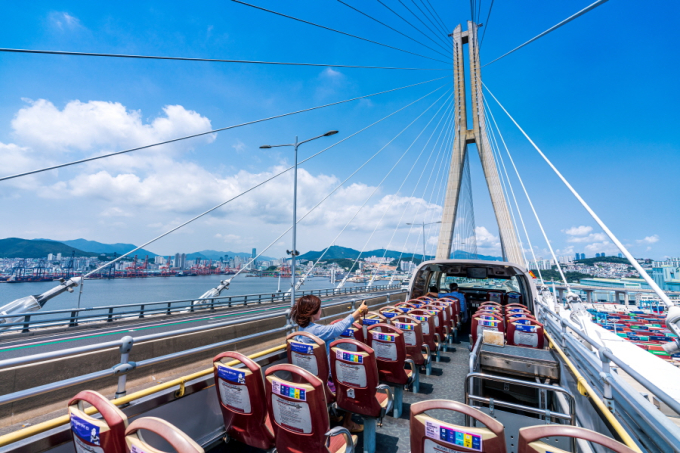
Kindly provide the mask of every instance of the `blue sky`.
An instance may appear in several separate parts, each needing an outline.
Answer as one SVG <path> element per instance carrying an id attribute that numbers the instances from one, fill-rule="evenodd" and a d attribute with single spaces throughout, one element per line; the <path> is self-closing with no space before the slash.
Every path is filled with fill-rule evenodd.
<path id="1" fill-rule="evenodd" d="M 449 65 L 342 36 L 231 2 L 116 2 L 36 2 L 4 5 L 9 20 L 0 32 L 1 47 L 197 57 L 446 69 L 442 71 L 406 71 L 151 61 L 0 53 L 0 150 L 5 174 L 140 145 L 443 77 L 438 81 L 363 100 L 223 132 L 217 135 L 0 184 L 3 219 L 0 237 L 71 239 L 82 237 L 103 242 L 144 242 L 291 164 L 290 149 L 258 150 L 261 144 L 285 143 L 336 129 L 341 133 L 299 148 L 303 159 L 441 87 L 438 91 L 305 164 L 300 176 L 301 216 L 422 113 L 419 119 L 299 226 L 299 250 L 321 249 L 330 243 L 419 134 L 423 133 L 336 243 L 361 249 L 377 226 L 366 249 L 386 247 L 396 229 L 391 249 L 420 250 L 420 239 L 404 223 L 439 218 L 447 141 L 433 148 L 452 82 Z M 679 161 L 677 62 L 679 5 L 673 2 L 612 0 L 552 34 L 483 69 L 484 81 L 634 255 L 658 258 L 680 255 L 676 204 Z M 160 254 L 208 249 L 243 251 L 267 246 L 290 225 L 291 178 L 286 175 L 148 248 Z M 558 254 L 616 252 L 592 220 L 497 107 L 491 106 Z M 482 49 L 482 62 L 490 61 L 587 5 L 590 1 L 500 1 L 495 2 Z M 332 0 L 290 2 L 259 0 L 258 5 L 434 58 L 442 57 Z M 478 244 L 482 253 L 498 254 L 498 233 L 477 156 L 471 156 Z M 441 49 L 375 1 L 348 2 L 429 46 Z M 469 3 L 430 0 L 450 28 L 469 19 Z M 545 244 L 524 200 L 519 201 L 538 256 L 549 257 Z M 397 1 L 386 2 L 443 45 L 442 41 L 424 28 Z M 291 241 L 285 235 L 266 255 L 281 256 Z M 419 186 L 413 190 L 429 153 L 433 154 Z M 428 233 L 429 253 L 434 250 L 436 231 Z M 482 3 L 484 21 L 489 1 Z"/>

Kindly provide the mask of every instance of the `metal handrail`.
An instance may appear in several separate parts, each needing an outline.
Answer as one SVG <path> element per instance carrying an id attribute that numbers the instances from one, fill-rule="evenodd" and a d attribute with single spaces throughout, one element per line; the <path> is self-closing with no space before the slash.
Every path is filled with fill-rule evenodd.
<path id="1" fill-rule="evenodd" d="M 177 312 L 209 310 L 237 305 L 248 306 L 249 302 L 259 304 L 266 303 L 285 302 L 290 296 L 286 293 L 267 293 L 249 294 L 234 296 L 221 296 L 203 299 L 198 298 L 127 304 L 51 310 L 0 315 L 0 327 L 7 328 L 6 332 L 17 331 L 28 332 L 31 328 L 44 327 L 52 327 L 60 325 L 76 326 L 81 322 L 92 322 L 103 321 L 110 322 L 121 319 L 142 318 L 149 315 L 163 314 L 170 315 Z M 301 296 L 307 295 L 332 296 L 370 292 L 377 292 L 400 288 L 400 285 L 376 285 L 356 287 L 331 288 L 303 291 Z M 34 317 L 63 314 L 70 313 L 68 317 L 35 320 Z M 22 317 L 24 321 L 9 323 L 2 322 L 8 318 L 14 319 Z M 113 310 L 138 306 L 136 310 L 117 312 Z M 103 312 L 86 315 L 80 314 L 86 312 Z M 194 304 L 200 301 L 205 303 Z"/>
<path id="2" fill-rule="evenodd" d="M 567 328 L 568 328 L 593 347 L 597 351 L 601 361 L 603 362 L 603 373 L 605 376 L 609 374 L 608 363 L 612 362 L 622 369 L 644 387 L 648 389 L 657 399 L 665 404 L 675 412 L 680 414 L 680 403 L 639 373 L 618 357 L 610 350 L 589 337 L 582 329 L 575 324 L 553 312 L 548 306 L 541 302 L 542 312 L 550 315 L 555 318 L 556 322 L 546 317 L 543 318 L 544 323 L 552 327 L 563 336 L 567 334 Z M 605 386 L 609 386 L 610 384 L 605 381 Z M 554 326 L 555 322 L 559 325 Z"/>
<path id="3" fill-rule="evenodd" d="M 120 347 L 127 343 L 124 339 L 120 339 L 111 341 L 48 352 L 21 357 L 0 360 L 0 369 L 12 366 L 22 365 L 76 354 L 80 354 L 115 347 Z M 199 326 L 147 335 L 138 337 L 133 341 L 136 343 L 167 338 L 173 336 L 215 329 L 241 323 L 261 320 L 270 318 L 274 313 L 267 313 L 269 314 L 241 319 L 226 321 L 205 326 Z M 362 299 L 356 298 L 353 299 L 329 303 L 321 306 L 325 308 L 348 303 L 355 302 Z M 402 291 L 396 291 L 387 294 L 389 300 L 390 295 L 397 294 Z"/>
<path id="4" fill-rule="evenodd" d="M 116 371 L 116 365 L 113 368 L 82 375 L 32 388 L 0 396 L 0 405 L 18 401 L 75 385 L 104 377 L 117 375 L 122 378 L 121 373 Z M 129 362 L 124 365 L 130 365 L 129 369 L 122 374 L 124 375 L 137 369 L 197 353 L 246 340 L 286 331 L 290 326 L 285 326 L 249 335 L 239 337 L 194 348 L 136 362 Z M 321 318 L 326 319 L 344 315 L 354 312 L 350 310 Z M 349 300 L 323 306 L 326 307 L 349 303 Z M 387 301 L 372 305 L 374 307 L 391 303 L 388 296 Z M 248 318 L 245 322 L 265 318 L 261 316 L 254 318 Z M 160 334 L 143 337 L 138 339 L 151 337 L 158 338 Z M 124 387 L 119 394 L 125 395 Z M 232 321 L 228 324 L 233 324 L 240 321 Z M 362 299 L 356 299 L 351 302 L 355 302 Z M 196 330 L 192 328 L 183 330 Z M 36 355 L 28 357 L 36 357 L 41 355 Z"/>

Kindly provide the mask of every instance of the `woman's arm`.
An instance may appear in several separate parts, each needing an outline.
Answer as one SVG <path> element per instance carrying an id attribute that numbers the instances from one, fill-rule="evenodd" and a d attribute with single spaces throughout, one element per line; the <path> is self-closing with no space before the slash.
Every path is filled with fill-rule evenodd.
<path id="1" fill-rule="evenodd" d="M 326 325 L 316 325 L 312 333 L 326 342 L 334 339 L 342 334 L 345 330 L 351 326 L 353 322 L 359 320 L 368 310 L 365 300 L 360 307 L 356 311 L 337 323 Z"/>

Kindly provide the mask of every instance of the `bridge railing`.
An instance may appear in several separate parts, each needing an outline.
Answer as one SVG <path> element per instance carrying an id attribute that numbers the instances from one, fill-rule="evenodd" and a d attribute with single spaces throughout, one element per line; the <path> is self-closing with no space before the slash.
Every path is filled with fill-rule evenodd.
<path id="1" fill-rule="evenodd" d="M 113 376 L 118 376 L 118 388 L 116 394 L 116 398 L 124 396 L 126 392 L 125 388 L 127 375 L 137 369 L 176 359 L 220 347 L 224 347 L 242 341 L 266 336 L 276 333 L 284 333 L 293 329 L 286 312 L 286 325 L 281 327 L 181 351 L 161 356 L 149 358 L 138 362 L 129 361 L 129 355 L 134 345 L 154 340 L 214 329 L 237 324 L 262 320 L 271 318 L 271 314 L 256 316 L 207 325 L 142 336 L 134 338 L 128 336 L 118 340 L 37 354 L 22 357 L 0 360 L 0 369 L 29 364 L 107 349 L 119 346 L 121 361 L 110 368 L 31 388 L 7 394 L 0 396 L 0 406 L 76 385 L 104 377 Z M 357 305 L 363 298 L 352 299 L 322 304 L 322 309 L 350 303 L 352 309 L 321 318 L 323 320 L 344 316 L 353 312 Z M 372 309 L 395 302 L 389 297 L 402 293 L 400 290 L 386 293 L 386 301 L 371 305 Z"/>
<path id="2" fill-rule="evenodd" d="M 218 309 L 266 304 L 274 304 L 290 301 L 289 292 L 250 294 L 232 296 L 223 296 L 207 299 L 198 298 L 129 304 L 112 305 L 54 310 L 43 310 L 32 312 L 7 315 L 0 315 L 0 331 L 29 333 L 32 329 L 50 327 L 76 327 L 81 324 L 106 322 L 110 323 L 123 320 L 142 319 L 148 316 L 161 315 L 167 316 L 180 313 L 184 314 L 196 312 L 214 311 Z M 313 295 L 325 297 L 363 293 L 370 293 L 397 289 L 401 288 L 399 283 L 391 285 L 353 286 L 346 286 L 342 288 L 330 288 L 300 291 L 296 291 L 296 296 Z M 5 322 L 17 319 L 23 319 L 18 322 Z"/>
<path id="3" fill-rule="evenodd" d="M 607 405 L 607 409 L 634 431 L 637 438 L 646 439 L 651 443 L 659 446 L 661 452 L 665 445 L 672 445 L 680 452 L 680 429 L 674 424 L 642 394 L 630 387 L 612 368 L 612 363 L 622 370 L 672 411 L 680 416 L 680 403 L 638 372 L 624 360 L 617 356 L 609 349 L 593 339 L 578 325 L 556 313 L 543 303 L 539 303 L 540 309 L 539 318 L 552 338 L 596 390 Z M 579 390 L 582 385 L 578 382 Z"/>

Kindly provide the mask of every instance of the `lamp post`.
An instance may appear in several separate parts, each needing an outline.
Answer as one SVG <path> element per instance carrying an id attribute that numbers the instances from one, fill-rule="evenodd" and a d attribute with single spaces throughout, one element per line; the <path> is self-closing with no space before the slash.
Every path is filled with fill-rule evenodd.
<path id="1" fill-rule="evenodd" d="M 295 143 L 291 144 L 273 145 L 264 145 L 259 148 L 262 149 L 269 149 L 279 147 L 286 147 L 290 146 L 294 147 L 294 156 L 295 161 L 294 168 L 293 206 L 292 245 L 292 250 L 287 250 L 287 252 L 291 257 L 291 306 L 293 306 L 295 302 L 295 288 L 296 284 L 295 280 L 296 264 L 296 257 L 300 254 L 296 249 L 296 228 L 297 218 L 296 214 L 297 196 L 297 184 L 298 162 L 298 147 L 303 144 L 320 138 L 337 134 L 338 130 L 332 130 L 324 134 L 302 141 L 298 141 L 298 137 L 295 138 Z"/>
<path id="2" fill-rule="evenodd" d="M 435 221 L 437 222 L 433 222 L 425 223 L 426 222 L 418 223 L 406 223 L 406 225 L 415 226 L 415 225 L 422 226 L 423 246 L 423 261 L 425 260 L 426 254 L 426 249 L 425 230 L 425 226 L 429 225 L 443 223 L 440 221 Z"/>

